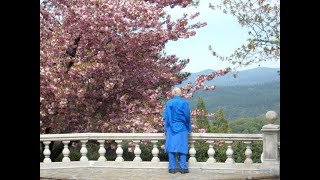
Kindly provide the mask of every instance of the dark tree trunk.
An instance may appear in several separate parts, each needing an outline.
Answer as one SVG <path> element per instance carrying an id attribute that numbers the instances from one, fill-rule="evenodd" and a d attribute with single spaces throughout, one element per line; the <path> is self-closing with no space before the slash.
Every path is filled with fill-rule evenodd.
<path id="1" fill-rule="evenodd" d="M 78 37 L 74 40 L 74 47 L 71 48 L 66 51 L 66 55 L 67 54 L 72 57 L 75 57 L 78 46 L 80 40 L 80 36 Z M 73 65 L 75 63 L 72 61 L 65 61 L 67 60 L 64 61 L 65 65 L 64 63 L 66 70 L 67 73 Z"/>

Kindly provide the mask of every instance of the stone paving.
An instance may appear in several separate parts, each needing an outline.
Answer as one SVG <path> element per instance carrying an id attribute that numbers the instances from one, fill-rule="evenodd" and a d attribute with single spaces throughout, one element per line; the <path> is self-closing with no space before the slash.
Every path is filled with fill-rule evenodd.
<path id="1" fill-rule="evenodd" d="M 210 170 L 190 169 L 190 173 L 186 174 L 182 174 L 178 172 L 174 174 L 170 174 L 167 169 L 132 169 L 110 168 L 102 168 L 96 167 L 92 168 L 85 167 L 81 168 L 71 168 L 49 169 L 40 169 L 40 180 L 70 180 L 74 179 L 81 180 L 185 180 L 183 179 L 191 180 L 247 180 L 252 179 L 275 180 L 280 180 L 279 176 L 257 173 L 223 173 Z"/>

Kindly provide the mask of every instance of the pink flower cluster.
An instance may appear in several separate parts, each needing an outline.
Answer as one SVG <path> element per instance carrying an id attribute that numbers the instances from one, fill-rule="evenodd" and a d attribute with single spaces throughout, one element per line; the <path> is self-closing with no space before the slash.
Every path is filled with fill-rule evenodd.
<path id="1" fill-rule="evenodd" d="M 70 0 L 44 0 L 40 5 L 40 118 L 41 124 L 40 133 L 94 132 L 157 132 L 162 130 L 163 122 L 161 113 L 165 101 L 170 95 L 171 88 L 186 79 L 180 72 L 190 60 L 188 59 L 179 60 L 175 55 L 165 55 L 161 53 L 166 43 L 170 40 L 176 40 L 180 38 L 187 38 L 195 35 L 195 30 L 207 24 L 199 22 L 192 24 L 188 23 L 189 19 L 195 18 L 197 14 L 191 15 L 191 17 L 184 16 L 174 22 L 164 11 L 164 6 L 187 6 L 191 0 L 128 0 L 124 1 L 102 0 L 93 1 L 81 0 L 74 1 Z M 222 70 L 207 76 L 200 76 L 197 80 L 195 86 L 188 84 L 184 91 L 186 97 L 191 97 L 194 91 L 202 88 L 209 90 L 215 88 L 201 85 L 205 80 L 209 80 L 216 76 L 225 74 L 229 70 Z"/>

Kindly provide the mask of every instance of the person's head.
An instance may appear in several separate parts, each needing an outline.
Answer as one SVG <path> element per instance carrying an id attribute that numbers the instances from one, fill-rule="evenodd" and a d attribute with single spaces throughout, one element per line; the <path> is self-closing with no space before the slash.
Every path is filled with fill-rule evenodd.
<path id="1" fill-rule="evenodd" d="M 182 94 L 181 89 L 177 87 L 172 90 L 172 95 L 175 96 L 181 96 Z"/>

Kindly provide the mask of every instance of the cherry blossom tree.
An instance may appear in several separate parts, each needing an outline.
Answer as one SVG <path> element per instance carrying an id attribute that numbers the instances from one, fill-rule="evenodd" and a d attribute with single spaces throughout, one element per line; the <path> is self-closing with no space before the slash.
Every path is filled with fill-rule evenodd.
<path id="1" fill-rule="evenodd" d="M 198 14 L 185 14 L 178 20 L 172 21 L 170 16 L 162 9 L 167 6 L 180 6 L 185 7 L 192 2 L 188 0 L 44 0 L 40 4 L 40 133 L 100 132 L 157 132 L 163 128 L 162 113 L 164 103 L 170 96 L 171 87 L 179 84 L 188 77 L 188 73 L 180 73 L 189 61 L 188 59 L 179 59 L 174 55 L 166 55 L 163 51 L 166 42 L 183 38 L 190 38 L 196 34 L 195 30 L 206 25 L 203 21 L 189 25 L 188 20 L 196 18 Z M 193 92 L 200 89 L 213 90 L 213 86 L 208 87 L 203 84 L 204 81 L 210 80 L 217 76 L 226 74 L 230 68 L 199 77 L 194 85 L 190 83 L 183 89 L 185 97 L 191 97 Z"/>

